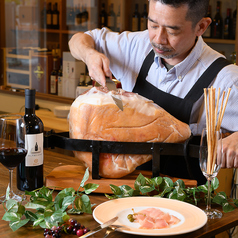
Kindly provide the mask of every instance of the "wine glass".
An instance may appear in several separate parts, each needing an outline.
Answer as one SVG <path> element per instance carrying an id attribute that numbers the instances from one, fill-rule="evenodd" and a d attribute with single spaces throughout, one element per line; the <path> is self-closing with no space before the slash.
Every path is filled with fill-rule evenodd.
<path id="1" fill-rule="evenodd" d="M 9 186 L 10 187 L 9 196 L 10 199 L 14 199 L 18 201 L 22 201 L 22 197 L 14 192 L 13 193 L 13 188 L 12 184 L 13 180 L 13 171 L 15 167 L 16 167 L 24 160 L 27 153 L 26 147 L 26 143 L 25 139 L 26 131 L 24 119 L 21 115 L 2 115 L 0 119 L 0 161 L 9 171 L 9 175 L 10 179 Z M 4 196 L 0 197 L 0 202 L 2 202 L 7 198 L 5 194 Z"/>
<path id="2" fill-rule="evenodd" d="M 209 138 L 207 129 L 203 129 L 201 137 L 199 156 L 200 158 L 200 167 L 203 174 L 206 177 L 208 186 L 207 203 L 206 208 L 204 211 L 208 217 L 210 219 L 221 218 L 222 214 L 219 210 L 211 208 L 211 183 L 212 179 L 216 177 L 221 167 L 222 163 L 222 136 L 220 131 L 214 131 L 214 133 L 213 134 L 209 133 Z"/>

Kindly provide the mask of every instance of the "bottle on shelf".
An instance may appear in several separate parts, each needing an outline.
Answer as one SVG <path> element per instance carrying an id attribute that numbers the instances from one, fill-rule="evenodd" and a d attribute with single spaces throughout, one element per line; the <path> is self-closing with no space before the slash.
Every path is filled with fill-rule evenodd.
<path id="1" fill-rule="evenodd" d="M 203 35 L 204 38 L 211 38 L 212 37 L 211 32 L 211 24 L 213 23 L 211 23 L 206 30 Z M 209 5 L 208 10 L 206 17 L 208 17 L 212 19 L 211 14 L 211 5 Z"/>
<path id="2" fill-rule="evenodd" d="M 143 31 L 147 29 L 147 19 L 148 15 L 147 8 L 147 4 L 144 4 L 144 10 L 142 14 L 141 13 L 140 24 L 140 30 Z"/>
<path id="3" fill-rule="evenodd" d="M 221 39 L 222 38 L 223 28 L 223 22 L 221 14 L 221 1 L 217 1 L 216 14 L 213 20 L 212 25 L 212 38 L 217 38 Z"/>
<path id="4" fill-rule="evenodd" d="M 76 28 L 79 28 L 81 24 L 81 15 L 80 8 L 80 4 L 78 4 L 77 8 L 75 10 L 75 24 Z"/>
<path id="5" fill-rule="evenodd" d="M 47 27 L 47 5 L 45 1 L 44 0 L 44 5 L 42 10 L 41 13 L 41 27 L 42 29 L 46 29 Z"/>
<path id="6" fill-rule="evenodd" d="M 110 6 L 110 10 L 108 14 L 108 29 L 109 27 L 112 31 L 116 31 L 116 15 L 114 11 L 114 5 L 113 2 Z"/>
<path id="7" fill-rule="evenodd" d="M 42 122 L 40 118 L 35 115 L 35 89 L 25 89 L 25 113 L 24 118 L 26 126 L 26 132 L 27 148 L 28 152 L 26 157 L 24 161 L 17 167 L 17 188 L 22 191 L 30 191 L 34 190 L 43 186 L 43 162 L 44 158 L 43 149 L 43 133 L 44 127 Z"/>
<path id="8" fill-rule="evenodd" d="M 232 38 L 235 39 L 236 39 L 236 30 L 237 22 L 236 24 L 237 20 L 237 9 L 235 9 L 233 13 L 233 27 L 232 36 L 233 34 Z"/>
<path id="9" fill-rule="evenodd" d="M 69 29 L 70 29 L 74 28 L 75 20 L 75 13 L 73 3 L 73 1 L 69 1 L 70 3 L 71 4 L 67 5 L 67 25 Z M 67 2 L 68 4 L 68 1 Z"/>
<path id="10" fill-rule="evenodd" d="M 53 7 L 52 16 L 52 29 L 59 29 L 59 14 L 58 7 L 58 3 L 56 2 Z"/>
<path id="11" fill-rule="evenodd" d="M 58 93 L 58 55 L 56 55 L 55 50 L 52 50 L 53 58 L 53 69 L 50 76 L 50 94 L 57 95 Z"/>
<path id="12" fill-rule="evenodd" d="M 132 17 L 132 31 L 139 31 L 140 29 L 140 16 L 138 8 L 140 6 L 137 4 L 135 4 L 135 10 Z"/>
<path id="13" fill-rule="evenodd" d="M 118 7 L 118 11 L 116 17 L 116 31 L 119 32 L 121 31 L 121 17 L 120 8 L 120 4 Z"/>
<path id="14" fill-rule="evenodd" d="M 47 28 L 50 29 L 52 28 L 52 15 L 51 2 L 48 3 L 47 14 Z"/>
<path id="15" fill-rule="evenodd" d="M 107 18 L 107 13 L 105 9 L 105 5 L 106 4 L 102 3 L 102 8 L 100 14 L 99 26 L 100 28 L 107 27 L 108 23 L 107 25 L 108 16 Z"/>
<path id="16" fill-rule="evenodd" d="M 83 9 L 82 8 L 81 21 L 81 25 L 83 29 L 83 30 L 87 30 L 88 28 L 88 20 L 89 14 L 88 13 L 86 3 Z"/>
<path id="17" fill-rule="evenodd" d="M 227 15 L 224 21 L 224 39 L 232 39 L 232 34 L 233 28 L 232 23 L 233 25 L 231 14 L 232 12 L 230 8 L 228 8 L 227 11 Z"/>
<path id="18" fill-rule="evenodd" d="M 63 75 L 62 66 L 62 62 L 61 65 L 58 71 L 58 96 L 63 96 Z"/>

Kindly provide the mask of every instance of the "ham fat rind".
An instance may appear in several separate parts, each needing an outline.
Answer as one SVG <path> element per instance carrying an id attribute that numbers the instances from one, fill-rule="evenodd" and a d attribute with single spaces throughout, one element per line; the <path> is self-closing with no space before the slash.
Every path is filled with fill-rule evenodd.
<path id="1" fill-rule="evenodd" d="M 175 118 L 153 102 L 137 94 L 124 91 L 125 90 L 109 91 L 104 88 L 93 87 L 91 90 L 75 99 L 71 106 L 69 120 L 69 127 L 70 137 L 76 139 L 86 139 L 111 141 L 134 142 L 157 142 L 176 143 L 185 141 L 191 134 L 189 126 Z M 136 167 L 152 159 L 151 155 L 136 155 L 114 154 L 100 154 L 100 159 L 99 170 L 100 176 L 107 178 L 120 178 L 134 171 Z M 75 156 L 84 162 L 85 166 L 92 170 L 92 156 L 90 152 L 75 152 Z M 119 95 L 123 102 L 124 111 L 122 111 L 116 106 L 110 94 Z"/>

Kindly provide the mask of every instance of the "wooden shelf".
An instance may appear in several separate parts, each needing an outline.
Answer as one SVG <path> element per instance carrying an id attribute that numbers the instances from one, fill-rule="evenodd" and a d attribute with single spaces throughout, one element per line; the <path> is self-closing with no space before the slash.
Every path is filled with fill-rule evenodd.
<path id="1" fill-rule="evenodd" d="M 203 38 L 206 43 L 210 43 L 223 44 L 234 44 L 235 46 L 236 41 L 234 40 L 226 39 L 222 39 L 208 38 Z"/>
<path id="2" fill-rule="evenodd" d="M 50 101 L 62 103 L 69 104 L 71 105 L 73 103 L 74 99 L 72 98 L 62 97 L 55 95 L 48 94 L 36 92 L 36 97 L 37 99 L 41 99 Z M 22 97 L 24 97 L 24 89 L 20 89 L 16 90 L 11 89 L 7 88 L 9 89 L 0 89 L 0 93 L 16 95 Z"/>

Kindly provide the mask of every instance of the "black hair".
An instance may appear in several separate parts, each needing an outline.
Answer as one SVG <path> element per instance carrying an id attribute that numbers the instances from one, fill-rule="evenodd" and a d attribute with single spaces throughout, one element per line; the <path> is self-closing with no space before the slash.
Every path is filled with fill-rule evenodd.
<path id="1" fill-rule="evenodd" d="M 195 27 L 198 22 L 204 17 L 207 15 L 209 3 L 209 0 L 151 0 L 156 2 L 157 1 L 162 3 L 163 4 L 170 5 L 175 8 L 178 8 L 182 6 L 182 5 L 186 5 L 188 6 L 188 10 L 186 18 L 186 20 L 188 20 L 192 22 L 192 26 Z"/>

